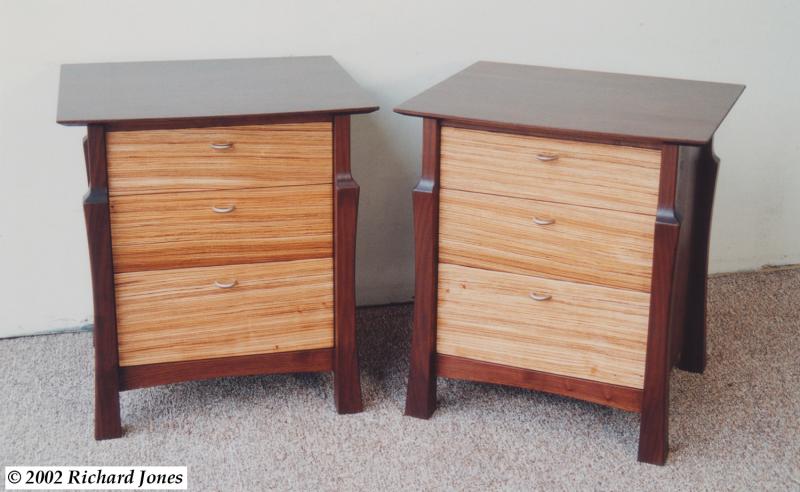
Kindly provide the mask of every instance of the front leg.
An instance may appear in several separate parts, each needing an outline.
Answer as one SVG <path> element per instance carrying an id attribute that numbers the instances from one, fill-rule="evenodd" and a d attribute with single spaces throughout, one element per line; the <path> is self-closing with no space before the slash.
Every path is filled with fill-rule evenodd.
<path id="1" fill-rule="evenodd" d="M 423 162 L 421 179 L 413 194 L 415 246 L 415 298 L 410 366 L 405 415 L 426 419 L 432 415 L 436 406 L 436 372 L 435 363 L 436 341 L 436 322 L 438 267 L 439 166 L 440 128 L 438 120 L 426 118 L 423 123 Z"/>
<path id="2" fill-rule="evenodd" d="M 333 122 L 334 144 L 334 278 L 334 396 L 338 414 L 360 413 L 363 409 L 356 338 L 355 305 L 355 246 L 359 187 L 352 177 L 350 169 L 350 115 L 334 116 Z"/>
<path id="3" fill-rule="evenodd" d="M 95 436 L 97 440 L 116 438 L 122 435 L 119 400 L 119 372 L 117 334 L 109 203 L 108 199 L 104 127 L 97 125 L 89 125 L 88 137 L 84 144 L 88 180 L 90 189 L 84 199 L 84 211 L 89 248 L 93 293 L 94 315 L 93 332 L 95 356 Z"/>
<path id="4" fill-rule="evenodd" d="M 680 226 L 675 213 L 675 202 L 678 162 L 678 147 L 674 145 L 665 145 L 662 151 L 658 206 L 655 228 L 651 296 L 644 383 L 642 402 L 638 459 L 643 462 L 661 465 L 665 463 L 668 452 L 668 425 L 669 381 L 672 364 L 671 348 L 670 343 L 672 336 L 670 329 L 676 258 Z"/>

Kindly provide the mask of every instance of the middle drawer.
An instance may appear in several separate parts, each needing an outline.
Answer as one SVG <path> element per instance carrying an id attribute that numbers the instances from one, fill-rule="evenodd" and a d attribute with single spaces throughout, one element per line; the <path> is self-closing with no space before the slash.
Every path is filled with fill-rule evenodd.
<path id="1" fill-rule="evenodd" d="M 650 292 L 654 227 L 654 217 L 646 215 L 446 189 L 440 190 L 439 256 L 440 262 L 513 273 L 532 275 L 646 292 Z"/>
<path id="2" fill-rule="evenodd" d="M 271 188 L 110 196 L 114 267 L 116 273 L 137 271 L 332 257 L 333 206 L 331 184 Z"/>

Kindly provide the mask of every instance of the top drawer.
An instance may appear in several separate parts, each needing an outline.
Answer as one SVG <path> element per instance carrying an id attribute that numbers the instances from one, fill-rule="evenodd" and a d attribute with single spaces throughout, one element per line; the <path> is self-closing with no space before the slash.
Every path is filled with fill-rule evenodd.
<path id="1" fill-rule="evenodd" d="M 441 131 L 441 186 L 446 188 L 593 207 L 655 215 L 657 206 L 660 159 L 660 151 L 651 149 L 571 141 L 465 129 L 444 126 Z"/>
<path id="2" fill-rule="evenodd" d="M 332 183 L 332 124 L 328 122 L 237 126 L 185 129 L 111 132 L 107 134 L 107 152 L 109 191 L 111 195 L 123 195 L 168 192 L 213 190 L 328 183 Z"/>

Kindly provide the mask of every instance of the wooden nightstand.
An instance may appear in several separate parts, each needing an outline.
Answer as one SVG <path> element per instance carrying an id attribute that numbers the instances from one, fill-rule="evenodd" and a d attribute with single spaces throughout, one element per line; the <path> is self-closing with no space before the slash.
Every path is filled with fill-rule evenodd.
<path id="1" fill-rule="evenodd" d="M 436 376 L 509 385 L 555 393 L 641 413 L 639 460 L 663 465 L 668 451 L 668 385 L 671 366 L 702 373 L 705 366 L 705 310 L 709 231 L 718 160 L 712 151 L 712 135 L 743 90 L 744 86 L 484 62 L 479 62 L 396 108 L 397 113 L 424 117 L 422 177 L 414 193 L 416 264 L 416 298 L 406 415 L 428 419 L 436 407 Z"/>
<path id="2" fill-rule="evenodd" d="M 66 65 L 62 66 L 57 122 L 89 127 L 84 144 L 89 191 L 84 201 L 94 295 L 95 390 L 95 438 L 101 439 L 121 436 L 118 392 L 148 386 L 215 377 L 290 372 L 333 371 L 336 406 L 340 413 L 360 412 L 362 407 L 355 339 L 354 270 L 356 222 L 359 189 L 350 173 L 350 114 L 372 112 L 378 108 L 331 56 L 287 58 Z"/>

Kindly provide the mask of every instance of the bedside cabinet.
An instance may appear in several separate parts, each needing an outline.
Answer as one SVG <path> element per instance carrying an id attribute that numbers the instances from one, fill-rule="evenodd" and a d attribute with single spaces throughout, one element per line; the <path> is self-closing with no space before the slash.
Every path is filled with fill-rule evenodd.
<path id="1" fill-rule="evenodd" d="M 744 86 L 484 62 L 479 62 L 396 108 L 397 113 L 423 117 L 422 177 L 413 195 L 416 256 L 416 295 L 406 414 L 428 419 L 436 407 L 436 376 L 516 386 L 563 395 L 641 413 L 639 460 L 663 465 L 667 455 L 669 374 L 673 366 L 700 373 L 705 367 L 705 311 L 709 232 L 718 161 L 712 150 L 713 133 L 742 92 Z"/>
<path id="2" fill-rule="evenodd" d="M 58 116 L 59 124 L 88 126 L 84 147 L 89 190 L 84 201 L 94 296 L 95 392 L 95 437 L 101 439 L 121 436 L 118 391 L 176 382 L 216 377 L 291 372 L 333 371 L 336 406 L 340 414 L 362 411 L 355 337 L 354 264 L 358 186 L 350 175 L 350 114 L 371 112 L 378 108 L 331 57 L 287 58 L 66 65 L 62 66 Z"/>

